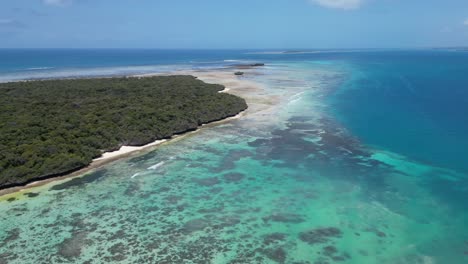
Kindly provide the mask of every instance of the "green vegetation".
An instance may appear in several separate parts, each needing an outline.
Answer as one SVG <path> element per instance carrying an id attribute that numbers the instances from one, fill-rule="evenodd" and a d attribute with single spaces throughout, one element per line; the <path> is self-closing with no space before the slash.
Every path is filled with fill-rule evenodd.
<path id="1" fill-rule="evenodd" d="M 196 129 L 199 125 L 233 116 L 247 108 L 245 101 L 237 96 L 218 92 L 224 89 L 222 85 L 207 84 L 191 76 L 161 76 L 144 78 L 113 78 L 35 81 L 8 83 L 0 84 L 0 188 L 23 184 L 33 180 L 51 177 L 80 169 L 91 163 L 92 159 L 99 157 L 102 152 L 115 150 L 124 145 L 139 146 L 180 133 Z"/>

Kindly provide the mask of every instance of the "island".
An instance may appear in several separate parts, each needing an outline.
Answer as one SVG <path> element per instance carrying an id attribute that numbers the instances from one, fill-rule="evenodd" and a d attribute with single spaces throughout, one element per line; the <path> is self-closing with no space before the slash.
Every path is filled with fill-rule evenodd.
<path id="1" fill-rule="evenodd" d="M 168 139 L 175 135 L 195 130 L 201 125 L 234 116 L 246 109 L 247 105 L 244 99 L 233 95 L 221 92 L 225 87 L 221 85 L 205 83 L 192 76 L 179 75 L 175 76 L 132 77 L 27 81 L 6 83 L 0 84 L 0 189 L 24 185 L 34 181 L 65 175 L 85 167 L 105 152 L 116 150 L 123 146 L 141 146 L 162 139 Z"/>
<path id="2" fill-rule="evenodd" d="M 265 66 L 265 63 L 252 63 L 248 64 L 242 64 L 232 65 L 233 68 L 238 69 L 250 69 L 254 68 L 261 67 Z"/>

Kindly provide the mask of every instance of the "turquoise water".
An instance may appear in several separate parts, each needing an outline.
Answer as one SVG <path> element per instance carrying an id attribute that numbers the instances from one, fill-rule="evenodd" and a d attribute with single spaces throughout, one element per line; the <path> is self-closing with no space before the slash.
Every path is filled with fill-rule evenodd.
<path id="1" fill-rule="evenodd" d="M 353 54 L 264 56 L 269 66 L 246 75 L 244 79 L 261 83 L 261 87 L 243 93 L 253 105 L 243 118 L 206 129 L 161 146 L 148 153 L 116 162 L 77 178 L 53 183 L 0 198 L 0 263 L 340 263 L 468 263 L 467 176 L 463 144 L 467 110 L 463 100 L 466 87 L 464 54 L 443 53 L 442 58 L 420 53 Z M 238 56 L 230 55 L 230 59 L 259 59 L 242 53 Z M 423 134 L 425 145 L 417 140 Z M 440 149 L 446 156 L 436 155 Z M 452 136 L 460 139 L 455 145 Z M 442 106 L 439 100 L 448 102 Z"/>

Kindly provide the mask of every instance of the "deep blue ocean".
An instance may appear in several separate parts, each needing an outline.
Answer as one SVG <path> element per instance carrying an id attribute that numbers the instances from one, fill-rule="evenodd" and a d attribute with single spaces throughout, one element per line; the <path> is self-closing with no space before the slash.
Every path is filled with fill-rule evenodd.
<path id="1" fill-rule="evenodd" d="M 413 158 L 424 163 L 468 172 L 468 52 L 459 52 L 427 51 L 407 52 L 360 53 L 341 57 L 349 74 L 330 99 L 339 119 L 347 127 L 367 144 L 375 145 Z"/>
<path id="2" fill-rule="evenodd" d="M 441 50 L 357 50 L 290 52 L 247 50 L 62 50 L 0 50 L 0 82 L 35 79 L 122 76 L 152 73 L 173 73 L 194 74 L 201 80 L 226 85 L 228 92 L 244 97 L 250 106 L 242 117 L 183 136 L 157 147 L 113 162 L 76 177 L 56 181 L 0 197 L 0 263 L 261 263 L 434 264 L 468 264 L 468 77 L 468 51 Z M 264 67 L 244 69 L 244 76 L 234 76 L 237 64 L 266 63 Z"/>

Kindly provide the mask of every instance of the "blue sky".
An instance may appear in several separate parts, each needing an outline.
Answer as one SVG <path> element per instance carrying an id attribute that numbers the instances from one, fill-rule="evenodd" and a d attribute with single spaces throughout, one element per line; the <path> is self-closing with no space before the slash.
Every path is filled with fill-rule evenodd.
<path id="1" fill-rule="evenodd" d="M 452 46 L 468 46 L 468 0 L 239 0 L 235 1 L 215 0 L 35 0 L 0 0 L 0 48 L 12 47 L 17 48 L 161 48 L 250 48 L 267 49 L 290 48 L 386 48 Z"/>

